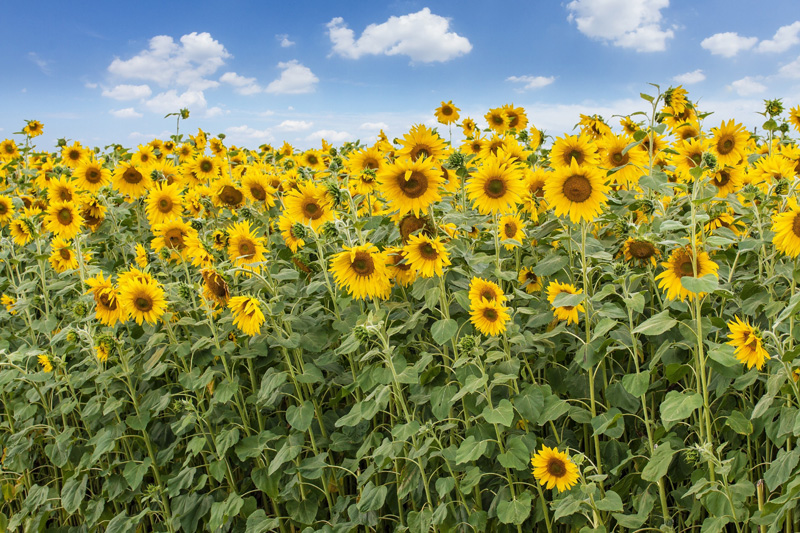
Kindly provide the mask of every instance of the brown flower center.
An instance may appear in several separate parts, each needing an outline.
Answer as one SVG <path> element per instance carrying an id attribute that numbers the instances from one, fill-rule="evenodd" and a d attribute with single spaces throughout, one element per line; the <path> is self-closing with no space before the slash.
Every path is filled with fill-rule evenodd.
<path id="1" fill-rule="evenodd" d="M 792 232 L 793 232 L 795 236 L 800 237 L 800 214 L 796 214 L 793 220 L 792 225 Z"/>
<path id="2" fill-rule="evenodd" d="M 2 216 L 8 213 L 9 212 L 9 208 L 8 205 L 3 202 L 0 202 L 0 216 Z"/>
<path id="3" fill-rule="evenodd" d="M 164 240 L 167 247 L 174 250 L 183 250 L 186 246 L 184 239 L 184 234 L 180 228 L 171 228 L 165 232 L 164 236 Z"/>
<path id="4" fill-rule="evenodd" d="M 376 271 L 374 261 L 370 254 L 364 251 L 360 251 L 355 254 L 354 259 L 351 264 L 351 268 L 360 276 L 369 276 Z"/>
<path id="5" fill-rule="evenodd" d="M 314 165 L 318 164 L 319 160 L 314 154 L 310 154 L 306 156 L 306 162 L 310 165 Z"/>
<path id="6" fill-rule="evenodd" d="M 304 217 L 309 219 L 316 220 L 323 216 L 323 211 L 316 201 L 316 200 L 310 198 L 306 198 L 302 206 L 302 210 Z"/>
<path id="7" fill-rule="evenodd" d="M 251 194 L 256 200 L 260 201 L 264 201 L 267 196 L 266 191 L 261 185 L 255 184 L 257 185 L 251 185 L 249 189 Z"/>
<path id="8" fill-rule="evenodd" d="M 410 152 L 410 157 L 413 162 L 420 158 L 425 158 L 430 156 L 431 150 L 430 146 L 424 145 L 416 145 Z"/>
<path id="9" fill-rule="evenodd" d="M 569 201 L 580 203 L 584 202 L 592 195 L 592 186 L 589 180 L 583 175 L 576 174 L 567 178 L 564 183 L 562 189 L 563 194 Z"/>
<path id="10" fill-rule="evenodd" d="M 213 163 L 207 159 L 205 159 L 200 162 L 199 167 L 199 168 L 202 172 L 206 173 L 210 172 L 213 168 Z"/>
<path id="11" fill-rule="evenodd" d="M 61 248 L 63 249 L 59 250 L 59 254 L 62 259 L 68 262 L 71 258 L 71 254 L 69 250 L 65 248 Z"/>
<path id="12" fill-rule="evenodd" d="M 514 238 L 517 232 L 517 227 L 515 223 L 511 222 L 508 222 L 504 224 L 504 232 L 505 236 L 509 239 Z"/>
<path id="13" fill-rule="evenodd" d="M 57 216 L 58 221 L 63 225 L 70 225 L 73 220 L 73 215 L 71 210 L 67 207 L 63 207 L 58 211 Z"/>
<path id="14" fill-rule="evenodd" d="M 443 106 L 441 110 L 441 114 L 445 116 L 449 116 L 453 114 L 453 110 L 451 107 L 447 106 Z"/>
<path id="15" fill-rule="evenodd" d="M 488 308 L 490 309 L 485 309 L 483 313 L 483 317 L 487 320 L 491 322 L 494 322 L 498 320 L 499 316 L 495 309 Z"/>
<path id="16" fill-rule="evenodd" d="M 256 249 L 255 243 L 249 240 L 241 240 L 237 248 L 239 257 L 248 258 L 248 259 L 254 257 Z"/>
<path id="17" fill-rule="evenodd" d="M 397 178 L 397 185 L 406 197 L 412 199 L 421 197 L 428 190 L 428 179 L 423 172 L 414 171 L 406 181 L 404 175 L 399 175 Z"/>
<path id="18" fill-rule="evenodd" d="M 143 179 L 143 175 L 136 169 L 132 167 L 128 167 L 123 174 L 122 179 L 126 182 L 130 184 L 136 184 L 140 183 Z"/>
<path id="19" fill-rule="evenodd" d="M 729 136 L 724 136 L 718 141 L 717 145 L 717 149 L 720 155 L 726 155 L 730 153 L 733 149 L 735 145 L 734 139 Z"/>
<path id="20" fill-rule="evenodd" d="M 101 172 L 95 168 L 91 168 L 86 171 L 85 176 L 86 181 L 93 184 L 100 182 L 102 177 Z"/>
<path id="21" fill-rule="evenodd" d="M 486 181 L 484 188 L 485 194 L 491 198 L 495 199 L 504 196 L 506 192 L 506 184 L 504 180 L 499 177 L 495 177 Z"/>
<path id="22" fill-rule="evenodd" d="M 651 243 L 644 241 L 635 241 L 629 244 L 629 251 L 632 257 L 636 259 L 643 260 L 649 259 L 654 255 L 655 251 L 655 247 Z"/>
<path id="23" fill-rule="evenodd" d="M 433 260 L 438 259 L 439 255 L 437 251 L 431 243 L 425 242 L 419 249 L 420 255 L 425 259 L 429 260 Z"/>
<path id="24" fill-rule="evenodd" d="M 547 470 L 548 474 L 556 478 L 560 478 L 566 475 L 567 471 L 566 465 L 562 459 L 555 457 L 551 457 L 547 463 Z"/>
<path id="25" fill-rule="evenodd" d="M 678 265 L 677 270 L 679 274 L 679 277 L 690 276 L 694 276 L 694 272 L 692 262 L 690 257 L 684 257 Z"/>
<path id="26" fill-rule="evenodd" d="M 611 157 L 612 161 L 616 167 L 619 167 L 627 164 L 629 160 L 629 157 L 627 153 L 623 155 L 621 152 L 615 152 Z"/>
<path id="27" fill-rule="evenodd" d="M 153 307 L 153 302 L 148 298 L 141 296 L 135 299 L 134 304 L 137 309 L 142 312 L 146 312 L 150 311 Z"/>
<path id="28" fill-rule="evenodd" d="M 564 163 L 569 165 L 574 158 L 577 164 L 582 164 L 584 160 L 585 156 L 584 152 L 580 150 L 573 149 L 566 155 Z"/>
<path id="29" fill-rule="evenodd" d="M 221 190 L 218 195 L 220 201 L 227 205 L 232 206 L 239 205 L 243 200 L 243 193 L 234 187 L 229 185 L 225 185 Z"/>
<path id="30" fill-rule="evenodd" d="M 728 184 L 731 178 L 729 172 L 725 170 L 721 170 L 716 174 L 712 180 L 712 183 L 719 188 L 721 188 Z"/>
<path id="31" fill-rule="evenodd" d="M 495 298 L 495 294 L 491 291 L 489 289 L 485 289 L 481 294 L 481 298 L 485 299 L 489 301 L 493 301 Z"/>
<path id="32" fill-rule="evenodd" d="M 173 204 L 170 198 L 164 197 L 158 200 L 157 205 L 158 210 L 162 213 L 169 213 L 172 209 Z"/>
<path id="33" fill-rule="evenodd" d="M 80 160 L 82 153 L 80 150 L 70 150 L 67 154 L 67 158 L 72 161 L 76 161 Z"/>
<path id="34" fill-rule="evenodd" d="M 116 298 L 107 294 L 107 291 L 104 290 L 95 300 L 105 308 L 112 311 L 117 309 Z"/>

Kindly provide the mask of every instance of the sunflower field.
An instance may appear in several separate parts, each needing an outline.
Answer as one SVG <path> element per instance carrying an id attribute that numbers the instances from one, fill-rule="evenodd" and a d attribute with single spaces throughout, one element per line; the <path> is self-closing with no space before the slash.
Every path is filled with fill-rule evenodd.
<path id="1" fill-rule="evenodd" d="M 116 144 L 100 149 L 61 139 L 53 153 L 35 143 L 46 126 L 34 119 L 0 145 L 0 495 L 0 531 L 161 532 L 537 531 L 788 532 L 800 530 L 800 324 L 800 207 L 797 200 L 800 183 L 800 106 L 785 110 L 780 100 L 765 100 L 763 127 L 750 132 L 738 121 L 695 106 L 682 86 L 642 95 L 642 109 L 611 120 L 581 115 L 574 134 L 547 136 L 514 104 L 488 110 L 483 128 L 448 101 L 434 112 L 441 127 L 415 126 L 396 137 L 299 151 L 287 143 L 250 149 L 226 145 L 224 136 L 177 134 L 129 149 Z M 464 143 L 452 143 L 453 128 L 463 131 Z M 185 126 L 189 110 L 180 110 L 177 126 Z"/>

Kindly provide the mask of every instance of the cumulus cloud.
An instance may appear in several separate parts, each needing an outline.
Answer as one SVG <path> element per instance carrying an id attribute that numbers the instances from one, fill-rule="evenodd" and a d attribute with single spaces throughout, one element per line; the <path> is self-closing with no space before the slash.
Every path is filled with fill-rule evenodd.
<path id="1" fill-rule="evenodd" d="M 220 116 L 228 113 L 230 113 L 225 111 L 221 108 L 216 106 L 208 109 L 206 111 L 204 115 L 204 118 L 212 118 Z"/>
<path id="2" fill-rule="evenodd" d="M 510 76 L 505 80 L 514 83 L 523 83 L 523 90 L 531 90 L 541 88 L 551 84 L 555 81 L 555 77 L 533 76 L 524 76 Z"/>
<path id="3" fill-rule="evenodd" d="M 780 53 L 785 51 L 796 44 L 800 43 L 800 21 L 797 21 L 792 24 L 780 27 L 776 32 L 771 40 L 763 40 L 758 44 L 757 51 L 762 52 Z"/>
<path id="4" fill-rule="evenodd" d="M 704 81 L 706 77 L 701 69 L 698 69 L 693 71 L 674 76 L 672 79 L 676 82 L 683 85 L 688 85 Z"/>
<path id="5" fill-rule="evenodd" d="M 379 24 L 369 24 L 357 40 L 353 31 L 346 24 L 342 17 L 333 18 L 327 25 L 329 37 L 333 46 L 332 53 L 351 59 L 357 59 L 366 55 L 406 55 L 413 61 L 426 63 L 447 61 L 470 52 L 473 47 L 468 39 L 449 30 L 449 19 L 431 13 L 427 7 L 418 12 L 400 16 L 392 16 L 386 21 Z"/>
<path id="6" fill-rule="evenodd" d="M 313 126 L 313 122 L 304 121 L 300 120 L 285 120 L 276 127 L 282 131 L 301 131 L 309 129 Z"/>
<path id="7" fill-rule="evenodd" d="M 705 39 L 701 43 L 701 47 L 708 50 L 714 55 L 719 55 L 725 57 L 732 57 L 736 55 L 741 51 L 751 49 L 759 40 L 755 37 L 743 37 L 734 32 L 724 32 L 715 34 Z"/>
<path id="8" fill-rule="evenodd" d="M 176 112 L 183 108 L 188 108 L 192 111 L 197 110 L 203 110 L 208 106 L 202 91 L 192 90 L 188 90 L 178 95 L 176 90 L 172 89 L 161 93 L 150 99 L 145 102 L 147 109 L 156 113 L 167 113 Z"/>
<path id="9" fill-rule="evenodd" d="M 384 130 L 389 129 L 389 125 L 384 122 L 364 122 L 359 126 L 359 130 L 366 131 L 373 131 Z"/>
<path id="10" fill-rule="evenodd" d="M 674 36 L 672 29 L 662 29 L 661 10 L 669 6 L 669 0 L 572 0 L 566 7 L 569 12 L 568 20 L 576 23 L 578 31 L 591 38 L 609 42 L 618 47 L 630 48 L 640 52 L 662 51 L 666 49 L 666 41 Z"/>
<path id="11" fill-rule="evenodd" d="M 111 110 L 110 113 L 113 116 L 117 118 L 140 118 L 144 115 L 134 110 L 136 109 L 132 108 L 125 108 L 117 110 Z"/>
<path id="12" fill-rule="evenodd" d="M 257 142 L 268 142 L 273 140 L 273 135 L 269 129 L 259 130 L 245 125 L 240 126 L 234 126 L 226 129 L 227 139 L 230 143 L 237 144 L 243 144 Z"/>
<path id="13" fill-rule="evenodd" d="M 352 139 L 352 136 L 348 132 L 326 129 L 322 129 L 314 132 L 307 136 L 304 140 L 311 141 L 320 141 L 324 139 L 329 142 L 336 143 L 341 143 Z"/>
<path id="14" fill-rule="evenodd" d="M 284 48 L 292 47 L 295 43 L 288 38 L 288 34 L 279 34 L 275 36 L 278 41 L 280 42 L 280 46 Z"/>
<path id="15" fill-rule="evenodd" d="M 244 95 L 250 95 L 258 93 L 263 90 L 257 83 L 256 78 L 250 78 L 238 75 L 234 72 L 227 72 L 220 77 L 219 81 L 233 86 L 235 92 Z"/>
<path id="16" fill-rule="evenodd" d="M 102 96 L 122 101 L 146 98 L 152 94 L 152 91 L 148 85 L 131 85 L 121 84 L 123 85 L 118 85 L 111 89 L 103 90 Z"/>
<path id="17" fill-rule="evenodd" d="M 800 55 L 799 57 L 792 62 L 782 66 L 779 70 L 779 75 L 790 78 L 800 78 Z"/>
<path id="18" fill-rule="evenodd" d="M 266 89 L 266 92 L 276 94 L 300 94 L 313 92 L 319 79 L 313 74 L 311 70 L 300 63 L 296 60 L 292 60 L 288 62 L 278 62 L 278 68 L 282 69 L 280 77 L 269 84 Z"/>
<path id="19" fill-rule="evenodd" d="M 84 85 L 86 88 L 91 89 L 95 89 L 99 86 L 98 85 L 97 83 L 89 82 L 85 82 Z"/>
<path id="20" fill-rule="evenodd" d="M 741 96 L 749 96 L 765 92 L 768 88 L 758 81 L 758 78 L 747 76 L 734 82 L 727 88 L 734 91 Z"/>
<path id="21" fill-rule="evenodd" d="M 188 87 L 194 90 L 201 90 L 218 86 L 218 82 L 206 78 L 214 74 L 224 63 L 227 58 L 231 57 L 223 45 L 206 32 L 201 33 L 193 32 L 191 34 L 183 35 L 177 44 L 171 36 L 161 35 L 150 38 L 149 48 L 126 60 L 115 58 L 108 68 L 109 72 L 122 78 L 151 81 L 163 87 L 174 86 Z"/>

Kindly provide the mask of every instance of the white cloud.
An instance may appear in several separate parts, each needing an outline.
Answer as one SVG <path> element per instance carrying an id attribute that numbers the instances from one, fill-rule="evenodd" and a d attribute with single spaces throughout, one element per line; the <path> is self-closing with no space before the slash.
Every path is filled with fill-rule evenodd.
<path id="1" fill-rule="evenodd" d="M 309 68 L 304 66 L 296 60 L 291 60 L 290 62 L 278 62 L 278 68 L 282 69 L 280 77 L 269 84 L 266 89 L 266 92 L 276 94 L 296 94 L 309 93 L 314 91 L 316 84 L 319 80 L 312 72 Z"/>
<path id="2" fill-rule="evenodd" d="M 714 55 L 720 55 L 724 57 L 733 57 L 741 51 L 751 49 L 759 40 L 755 37 L 743 37 L 734 32 L 724 32 L 715 34 L 705 39 L 701 43 L 701 47 L 708 50 Z"/>
<path id="3" fill-rule="evenodd" d="M 308 141 L 319 141 L 322 139 L 332 143 L 341 143 L 352 139 L 352 136 L 348 132 L 326 129 L 314 131 L 304 139 Z"/>
<path id="4" fill-rule="evenodd" d="M 794 45 L 800 43 L 800 21 L 797 21 L 792 24 L 780 27 L 776 32 L 771 40 L 763 40 L 758 44 L 757 51 L 762 52 L 771 52 L 775 53 L 784 52 Z"/>
<path id="5" fill-rule="evenodd" d="M 132 140 L 148 139 L 148 140 L 157 138 L 160 139 L 165 139 L 170 137 L 170 135 L 174 134 L 174 130 L 171 132 L 167 130 L 163 130 L 162 132 L 157 134 L 151 133 L 131 132 L 127 137 Z"/>
<path id="6" fill-rule="evenodd" d="M 97 83 L 87 82 L 83 84 L 85 85 L 84 86 L 89 89 L 95 89 L 99 86 L 98 85 Z"/>
<path id="7" fill-rule="evenodd" d="M 743 78 L 733 82 L 728 88 L 734 91 L 741 96 L 748 96 L 761 93 L 767 90 L 766 86 L 757 81 L 758 78 L 756 78 L 749 76 Z"/>
<path id="8" fill-rule="evenodd" d="M 575 22 L 579 31 L 588 37 L 610 42 L 616 46 L 633 49 L 639 52 L 662 51 L 666 49 L 666 41 L 675 35 L 671 29 L 662 29 L 661 24 L 662 15 L 661 10 L 669 6 L 669 0 L 573 0 L 566 6 L 569 12 L 568 21 Z"/>
<path id="9" fill-rule="evenodd" d="M 683 85 L 688 85 L 701 82 L 705 80 L 706 78 L 701 69 L 698 69 L 693 71 L 674 76 L 672 79 L 676 82 Z"/>
<path id="10" fill-rule="evenodd" d="M 264 111 L 256 113 L 257 116 L 264 118 L 272 116 L 276 113 L 275 112 L 271 110 L 267 110 L 265 111 Z"/>
<path id="11" fill-rule="evenodd" d="M 146 98 L 152 94 L 152 91 L 148 85 L 127 85 L 124 84 L 115 86 L 112 90 L 103 90 L 102 96 L 122 101 Z"/>
<path id="12" fill-rule="evenodd" d="M 353 31 L 347 27 L 342 17 L 336 17 L 327 24 L 328 34 L 333 46 L 333 52 L 347 58 L 357 59 L 365 55 L 407 55 L 411 60 L 425 63 L 446 61 L 470 52 L 473 47 L 468 39 L 449 30 L 449 19 L 431 13 L 427 7 L 418 12 L 397 17 L 393 16 L 383 23 L 368 25 L 357 40 Z"/>
<path id="13" fill-rule="evenodd" d="M 313 126 L 313 122 L 310 122 L 298 120 L 283 120 L 276 128 L 282 131 L 294 131 L 292 132 L 307 130 Z"/>
<path id="14" fill-rule="evenodd" d="M 389 129 L 389 125 L 384 122 L 366 122 L 359 125 L 359 130 L 368 131 L 386 130 Z"/>
<path id="15" fill-rule="evenodd" d="M 188 90 L 179 95 L 176 90 L 173 89 L 168 91 L 160 93 L 144 103 L 150 111 L 157 113 L 167 113 L 176 112 L 183 108 L 187 108 L 191 111 L 203 110 L 208 106 L 202 91 L 192 90 Z"/>
<path id="16" fill-rule="evenodd" d="M 276 34 L 276 39 L 280 41 L 280 47 L 287 48 L 292 46 L 296 43 L 288 39 L 288 34 Z"/>
<path id="17" fill-rule="evenodd" d="M 514 83 L 524 83 L 523 90 L 531 90 L 541 88 L 551 84 L 555 81 L 555 77 L 533 76 L 529 76 L 511 76 L 506 79 L 506 81 L 510 81 Z"/>
<path id="18" fill-rule="evenodd" d="M 136 109 L 132 108 L 125 108 L 117 110 L 111 110 L 110 113 L 113 116 L 117 118 L 140 118 L 144 115 L 134 110 Z"/>
<path id="19" fill-rule="evenodd" d="M 136 79 L 152 81 L 163 87 L 174 86 L 188 87 L 197 91 L 218 86 L 218 82 L 205 78 L 216 72 L 224 63 L 225 59 L 231 57 L 223 45 L 214 39 L 206 32 L 201 33 L 193 32 L 180 38 L 180 43 L 175 43 L 171 36 L 161 35 L 150 38 L 149 47 L 126 61 L 116 57 L 108 67 L 110 73 L 126 79 Z"/>
<path id="20" fill-rule="evenodd" d="M 259 130 L 245 125 L 237 126 L 226 128 L 227 141 L 233 144 L 251 144 L 255 142 L 261 143 L 268 142 L 273 140 L 273 135 L 269 129 Z"/>
<path id="21" fill-rule="evenodd" d="M 262 92 L 263 89 L 258 85 L 255 78 L 249 78 L 239 75 L 234 72 L 227 72 L 220 77 L 219 81 L 225 83 L 232 85 L 234 87 L 234 91 L 243 95 L 250 95 Z"/>
<path id="22" fill-rule="evenodd" d="M 48 75 L 52 72 L 49 67 L 50 62 L 45 60 L 38 56 L 38 54 L 34 52 L 29 52 L 28 57 L 43 73 Z"/>
<path id="23" fill-rule="evenodd" d="M 800 55 L 794 61 L 783 66 L 779 70 L 779 74 L 782 76 L 792 78 L 800 78 Z"/>
<path id="24" fill-rule="evenodd" d="M 212 118 L 220 116 L 224 114 L 230 113 L 225 111 L 221 108 L 216 106 L 207 109 L 204 115 L 204 118 Z"/>

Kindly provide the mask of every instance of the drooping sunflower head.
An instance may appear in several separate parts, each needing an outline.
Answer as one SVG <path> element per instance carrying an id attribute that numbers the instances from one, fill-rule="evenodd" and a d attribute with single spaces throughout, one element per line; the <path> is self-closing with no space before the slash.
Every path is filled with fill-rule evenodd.
<path id="1" fill-rule="evenodd" d="M 64 239 L 57 237 L 51 243 L 52 250 L 48 259 L 51 265 L 56 272 L 61 273 L 69 270 L 73 270 L 77 269 L 79 265 L 76 253 L 72 249 L 70 243 Z"/>
<path id="2" fill-rule="evenodd" d="M 255 298 L 248 296 L 237 296 L 229 299 L 228 306 L 234 317 L 233 324 L 244 333 L 251 336 L 258 334 L 265 319 L 260 302 Z"/>
<path id="3" fill-rule="evenodd" d="M 541 290 L 543 286 L 543 282 L 542 278 L 536 275 L 531 268 L 524 267 L 519 271 L 518 280 L 520 287 L 525 289 L 528 294 L 533 294 Z"/>
<path id="4" fill-rule="evenodd" d="M 744 364 L 750 369 L 754 366 L 759 370 L 763 367 L 769 355 L 763 345 L 763 340 L 762 335 L 758 328 L 751 325 L 747 320 L 743 321 L 736 315 L 733 321 L 727 323 L 730 332 L 727 336 L 731 339 L 726 343 L 735 347 L 734 354 L 739 361 Z"/>
<path id="5" fill-rule="evenodd" d="M 96 317 L 100 322 L 108 326 L 112 326 L 122 320 L 123 311 L 118 302 L 118 294 L 112 283 L 110 275 L 107 280 L 101 272 L 94 277 L 86 279 L 86 283 L 89 287 L 86 293 L 91 293 L 95 301 Z"/>
<path id="6" fill-rule="evenodd" d="M 14 213 L 14 209 L 12 199 L 8 196 L 4 195 L 0 195 L 0 226 L 5 225 L 13 218 Z"/>
<path id="7" fill-rule="evenodd" d="M 391 278 L 402 286 L 407 287 L 417 279 L 416 272 L 407 261 L 403 258 L 403 249 L 400 247 L 388 247 L 385 251 L 388 263 L 388 268 Z"/>
<path id="8" fill-rule="evenodd" d="M 221 306 L 225 306 L 230 298 L 230 294 L 228 284 L 219 272 L 212 268 L 205 268 L 201 272 L 204 281 L 203 294 L 208 300 L 213 301 Z"/>
<path id="9" fill-rule="evenodd" d="M 9 231 L 14 242 L 19 246 L 24 246 L 33 239 L 34 231 L 34 224 L 29 218 L 19 218 L 11 221 L 9 225 Z"/>

